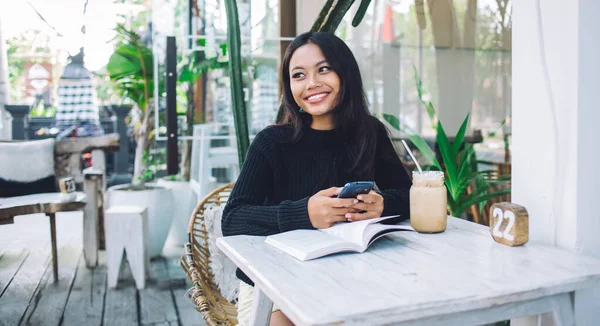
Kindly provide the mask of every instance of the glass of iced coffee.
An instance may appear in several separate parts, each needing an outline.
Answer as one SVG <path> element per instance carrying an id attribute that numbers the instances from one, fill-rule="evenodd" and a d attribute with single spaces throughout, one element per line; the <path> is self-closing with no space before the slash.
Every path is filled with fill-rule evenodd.
<path id="1" fill-rule="evenodd" d="M 410 190 L 410 222 L 412 227 L 417 231 L 421 233 L 437 233 L 445 231 L 447 224 L 447 191 L 444 182 L 444 176 L 443 172 L 437 171 L 413 171 L 413 184 Z"/>

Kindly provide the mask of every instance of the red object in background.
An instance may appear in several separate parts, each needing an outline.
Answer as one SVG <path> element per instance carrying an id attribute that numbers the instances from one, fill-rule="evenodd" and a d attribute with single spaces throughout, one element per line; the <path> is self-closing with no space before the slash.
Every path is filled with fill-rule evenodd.
<path id="1" fill-rule="evenodd" d="M 83 153 L 82 155 L 82 159 L 84 168 L 92 167 L 92 154 L 90 153 Z"/>
<path id="2" fill-rule="evenodd" d="M 24 65 L 25 89 L 25 98 L 30 97 L 34 97 L 38 94 L 41 94 L 50 89 L 51 89 L 53 81 L 52 77 L 53 65 L 47 62 L 39 63 L 30 61 L 26 61 Z M 50 98 L 44 99 L 50 101 L 47 103 L 52 103 L 52 92 L 48 92 L 48 97 Z"/>
<path id="3" fill-rule="evenodd" d="M 381 38 L 383 42 L 390 43 L 395 39 L 394 31 L 393 16 L 393 11 L 391 6 L 388 6 L 385 11 L 383 19 Z"/>

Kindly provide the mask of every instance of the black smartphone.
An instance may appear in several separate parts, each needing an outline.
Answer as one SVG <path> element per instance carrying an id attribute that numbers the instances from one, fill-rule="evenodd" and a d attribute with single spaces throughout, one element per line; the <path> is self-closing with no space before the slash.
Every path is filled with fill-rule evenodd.
<path id="1" fill-rule="evenodd" d="M 367 194 L 372 190 L 374 186 L 373 182 L 369 181 L 359 181 L 357 182 L 351 182 L 346 184 L 338 196 L 338 198 L 356 198 L 357 195 L 362 194 Z"/>

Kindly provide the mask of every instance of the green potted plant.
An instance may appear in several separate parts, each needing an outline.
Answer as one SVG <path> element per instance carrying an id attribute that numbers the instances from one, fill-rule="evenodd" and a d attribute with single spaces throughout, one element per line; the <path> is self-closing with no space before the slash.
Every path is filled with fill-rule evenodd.
<path id="1" fill-rule="evenodd" d="M 434 150 L 429 145 L 418 133 L 407 126 L 402 124 L 396 116 L 384 113 L 383 118 L 394 128 L 404 133 L 430 164 L 427 168 L 444 172 L 448 198 L 448 211 L 452 216 L 461 217 L 470 206 L 475 205 L 483 206 L 487 200 L 510 193 L 510 188 L 494 191 L 494 187 L 511 179 L 509 174 L 505 175 L 494 181 L 489 180 L 490 170 L 478 170 L 478 163 L 473 145 L 466 143 L 464 139 L 470 115 L 468 113 L 453 141 L 447 136 L 428 95 L 424 92 L 422 83 L 416 68 L 414 68 L 414 75 L 420 100 L 422 101 L 436 131 L 436 140 L 442 160 L 438 160 Z M 475 190 L 468 194 L 466 190 L 469 185 L 476 185 Z"/>
<path id="2" fill-rule="evenodd" d="M 115 205 L 138 205 L 148 207 L 148 248 L 150 257 L 157 256 L 161 254 L 172 220 L 173 195 L 169 188 L 146 183 L 147 161 L 146 156 L 150 148 L 153 132 L 153 99 L 154 90 L 153 67 L 153 53 L 141 40 L 141 36 L 119 23 L 116 28 L 118 41 L 106 67 L 106 71 L 116 91 L 124 101 L 133 104 L 134 115 L 137 115 L 137 121 L 134 125 L 133 131 L 136 147 L 134 162 L 134 171 L 131 184 L 120 185 L 109 188 L 107 192 L 107 207 Z"/>

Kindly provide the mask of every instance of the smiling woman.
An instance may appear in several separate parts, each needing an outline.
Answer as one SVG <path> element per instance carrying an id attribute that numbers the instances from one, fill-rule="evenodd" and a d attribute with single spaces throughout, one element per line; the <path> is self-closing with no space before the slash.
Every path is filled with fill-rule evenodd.
<path id="1" fill-rule="evenodd" d="M 357 62 L 347 45 L 332 33 L 316 32 L 299 35 L 289 46 L 282 62 L 280 86 L 283 91 L 282 120 L 258 133 L 250 146 L 243 167 L 223 213 L 222 228 L 224 236 L 245 234 L 264 236 L 299 229 L 327 228 L 339 222 L 350 222 L 392 215 L 401 215 L 400 219 L 409 218 L 409 191 L 411 181 L 396 153 L 384 125 L 369 112 Z M 241 280 L 238 307 L 238 320 L 242 326 L 248 323 L 252 304 L 252 281 L 238 269 L 236 274 Z M 336 198 L 344 184 L 354 181 L 374 181 L 378 190 L 352 198 Z M 289 320 L 280 310 L 272 313 L 271 325 L 289 325 Z"/>
<path id="2" fill-rule="evenodd" d="M 333 110 L 337 104 L 339 90 L 340 88 L 340 79 L 337 73 L 330 67 L 321 50 L 318 46 L 312 43 L 309 43 L 297 49 L 294 56 L 290 59 L 290 65 L 294 67 L 290 70 L 290 87 L 295 101 L 299 107 L 312 116 L 311 128 L 319 130 L 329 130 L 334 128 Z"/>

